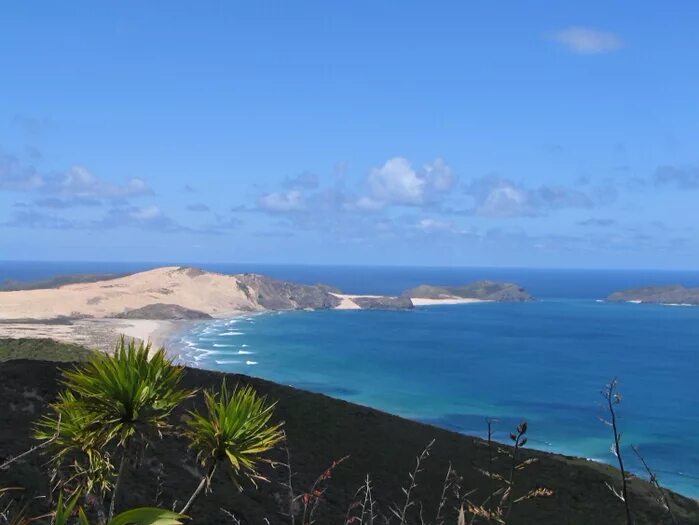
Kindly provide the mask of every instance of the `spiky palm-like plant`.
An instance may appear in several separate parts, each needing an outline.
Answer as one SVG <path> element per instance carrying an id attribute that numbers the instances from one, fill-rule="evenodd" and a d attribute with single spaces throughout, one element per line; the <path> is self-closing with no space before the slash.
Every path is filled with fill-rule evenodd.
<path id="1" fill-rule="evenodd" d="M 159 435 L 166 426 L 168 417 L 177 406 L 193 393 L 178 388 L 184 373 L 183 367 L 173 365 L 162 348 L 152 353 L 150 344 L 136 344 L 134 339 L 127 343 L 122 336 L 113 355 L 96 354 L 87 362 L 65 372 L 62 381 L 66 391 L 54 408 L 54 414 L 40 424 L 40 431 L 50 430 L 52 420 L 55 424 L 60 418 L 74 420 L 75 425 L 61 430 L 65 438 L 56 442 L 58 459 L 76 450 L 105 451 L 110 444 L 122 450 L 110 504 L 109 519 L 113 516 L 120 480 L 130 454 L 130 445 L 133 438 L 138 437 L 147 440 L 149 434 L 155 432 Z M 101 455 L 94 459 L 104 459 Z"/>
<path id="2" fill-rule="evenodd" d="M 283 438 L 282 424 L 272 424 L 271 420 L 276 403 L 267 404 L 265 397 L 260 397 L 251 386 L 237 387 L 230 393 L 224 379 L 220 392 L 204 391 L 206 410 L 202 412 L 190 412 L 191 417 L 187 422 L 187 436 L 190 441 L 190 447 L 197 452 L 197 457 L 206 473 L 187 503 L 180 512 L 185 513 L 211 480 L 219 463 L 225 463 L 229 468 L 229 476 L 232 482 L 237 485 L 241 479 L 257 480 L 262 479 L 257 470 L 258 462 L 263 461 L 261 454 L 275 447 Z"/>
<path id="3" fill-rule="evenodd" d="M 91 438 L 92 416 L 70 391 L 65 391 L 59 394 L 57 401 L 50 406 L 51 412 L 40 419 L 36 426 L 35 436 L 50 445 L 52 452 L 51 462 L 57 468 L 66 467 L 68 474 L 59 485 L 76 485 L 89 494 L 96 492 L 103 494 L 111 489 L 114 475 L 114 468 L 110 460 L 109 453 Z"/>
<path id="4" fill-rule="evenodd" d="M 173 365 L 163 348 L 152 353 L 150 343 L 137 345 L 133 339 L 128 344 L 122 336 L 113 355 L 98 354 L 86 363 L 64 373 L 63 383 L 67 390 L 71 391 L 90 415 L 92 420 L 86 437 L 102 443 L 109 443 L 115 440 L 122 447 L 136 434 L 144 435 L 148 429 L 159 431 L 167 426 L 167 418 L 178 405 L 192 394 L 178 387 L 184 373 L 183 367 Z"/>

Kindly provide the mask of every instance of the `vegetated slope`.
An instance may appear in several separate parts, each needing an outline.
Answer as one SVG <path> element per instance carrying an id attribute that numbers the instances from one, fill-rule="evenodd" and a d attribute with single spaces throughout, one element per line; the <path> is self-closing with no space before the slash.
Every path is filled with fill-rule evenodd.
<path id="1" fill-rule="evenodd" d="M 476 469 L 488 469 L 488 448 L 483 441 L 396 417 L 368 408 L 256 379 L 228 374 L 228 384 L 248 383 L 278 402 L 276 418 L 285 422 L 297 493 L 309 490 L 312 481 L 334 461 L 349 454 L 349 458 L 334 471 L 326 496 L 327 502 L 319 511 L 317 524 L 342 525 L 348 505 L 368 472 L 372 477 L 375 495 L 386 513 L 389 502 L 402 502 L 401 487 L 408 483 L 407 474 L 414 467 L 415 457 L 430 440 L 436 439 L 430 458 L 424 463 L 415 494 L 422 503 L 427 520 L 433 518 L 449 461 L 463 477 L 464 490 L 477 490 L 470 498 L 479 503 L 494 490 L 497 484 Z M 536 462 L 516 473 L 515 498 L 538 486 L 554 490 L 552 497 L 531 499 L 515 505 L 510 524 L 613 524 L 625 522 L 621 503 L 604 484 L 617 484 L 618 472 L 611 467 L 564 456 L 527 451 L 523 457 L 536 458 Z M 61 365 L 43 361 L 16 360 L 0 364 L 0 458 L 20 453 L 31 445 L 31 425 L 57 393 Z M 175 500 L 181 502 L 190 495 L 198 481 L 196 463 L 176 428 L 145 451 L 135 475 L 132 470 L 127 479 L 121 507 L 158 503 L 169 508 Z M 282 514 L 288 509 L 287 491 L 281 484 L 287 480 L 287 471 L 280 467 L 264 469 L 271 482 L 237 492 L 220 472 L 214 481 L 213 493 L 199 500 L 191 511 L 192 523 L 209 524 L 232 523 L 220 509 L 232 510 L 245 524 L 261 524 L 266 516 L 271 524 L 290 523 Z M 44 458 L 33 456 L 0 473 L 0 486 L 22 486 L 28 498 L 47 494 L 48 480 Z M 661 524 L 662 511 L 653 497 L 648 483 L 635 479 L 630 484 L 634 513 L 639 524 Z M 699 505 L 695 501 L 670 493 L 670 500 L 682 523 L 699 523 Z M 187 369 L 185 387 L 218 388 L 224 375 L 200 370 Z M 173 420 L 178 426 L 186 415 L 185 409 L 202 403 L 200 395 L 174 414 Z M 509 468 L 510 459 L 504 455 L 494 462 L 502 475 Z M 287 456 L 279 450 L 274 457 L 284 462 Z M 57 353 L 48 342 L 45 351 Z M 33 505 L 40 508 L 42 500 L 33 500 Z M 414 515 L 409 523 L 420 523 Z"/>
<path id="2" fill-rule="evenodd" d="M 447 286 L 421 285 L 403 292 L 404 296 L 416 298 L 435 299 L 458 298 L 476 299 L 500 302 L 521 302 L 530 301 L 534 299 L 525 289 L 518 284 L 494 281 L 483 280 L 459 286 Z"/>
<path id="3" fill-rule="evenodd" d="M 94 352 L 80 345 L 63 343 L 49 339 L 22 339 L 0 338 L 0 362 L 21 359 L 25 359 L 44 360 L 58 362 L 68 362 L 83 361 L 89 358 Z"/>
<path id="4" fill-rule="evenodd" d="M 102 274 L 80 273 L 78 274 L 71 274 L 55 276 L 50 278 L 32 281 L 24 281 L 8 279 L 0 284 L 0 291 L 13 291 L 45 289 L 57 288 L 61 286 L 72 284 L 90 283 L 94 282 L 111 280 L 131 275 L 128 273 L 108 273 Z"/>
<path id="5" fill-rule="evenodd" d="M 684 304 L 699 305 L 699 288 L 688 288 L 681 285 L 668 285 L 664 286 L 654 286 L 629 289 L 612 293 L 607 298 L 608 301 L 615 302 L 636 302 L 660 304 Z"/>
<path id="6" fill-rule="evenodd" d="M 183 307 L 175 304 L 158 303 L 154 303 L 143 307 L 129 310 L 115 316 L 116 318 L 125 319 L 173 320 L 193 320 L 212 319 L 212 316 L 204 312 Z"/>

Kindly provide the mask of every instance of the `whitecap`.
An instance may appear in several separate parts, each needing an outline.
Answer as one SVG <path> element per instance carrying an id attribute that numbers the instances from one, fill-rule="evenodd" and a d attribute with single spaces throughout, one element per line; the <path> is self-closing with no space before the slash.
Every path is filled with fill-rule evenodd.
<path id="1" fill-rule="evenodd" d="M 258 364 L 258 362 L 249 360 L 246 360 L 245 363 L 247 365 L 254 365 Z"/>
<path id="2" fill-rule="evenodd" d="M 663 306 L 670 306 L 689 307 L 693 306 L 695 305 L 684 303 L 663 303 Z"/>
<path id="3" fill-rule="evenodd" d="M 254 353 L 250 351 L 240 350 L 236 353 L 239 355 L 247 355 L 252 354 Z"/>
<path id="4" fill-rule="evenodd" d="M 234 345 L 225 344 L 222 344 L 216 343 L 211 346 L 216 347 L 230 347 Z"/>
<path id="5" fill-rule="evenodd" d="M 230 336 L 243 335 L 243 333 L 238 331 L 230 331 L 226 332 L 223 332 L 218 335 L 222 336 Z"/>
<path id="6" fill-rule="evenodd" d="M 215 363 L 220 365 L 231 364 L 240 364 L 240 361 L 236 360 L 215 360 Z"/>

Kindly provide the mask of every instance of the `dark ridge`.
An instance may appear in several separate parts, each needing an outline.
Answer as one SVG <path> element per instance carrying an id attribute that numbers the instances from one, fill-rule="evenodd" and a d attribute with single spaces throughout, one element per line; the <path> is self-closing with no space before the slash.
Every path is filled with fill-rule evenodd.
<path id="1" fill-rule="evenodd" d="M 241 290 L 251 299 L 256 301 L 262 307 L 271 310 L 327 309 L 336 307 L 341 301 L 332 294 L 337 293 L 337 289 L 322 284 L 310 285 L 299 284 L 278 280 L 259 274 L 245 273 L 237 276 Z"/>
<path id="2" fill-rule="evenodd" d="M 21 281 L 9 279 L 0 284 L 0 291 L 15 291 L 45 289 L 57 288 L 65 285 L 91 283 L 105 280 L 111 280 L 131 275 L 131 273 L 109 273 L 105 274 L 71 274 L 52 277 L 47 279 L 32 281 Z"/>
<path id="3" fill-rule="evenodd" d="M 415 308 L 409 297 L 405 296 L 393 297 L 388 296 L 382 297 L 363 297 L 359 296 L 351 300 L 363 309 L 395 310 L 410 309 Z"/>
<path id="4" fill-rule="evenodd" d="M 175 304 L 159 303 L 154 303 L 140 308 L 128 310 L 115 316 L 116 318 L 125 319 L 169 320 L 193 320 L 212 319 L 212 316 L 204 312 L 183 307 Z"/>

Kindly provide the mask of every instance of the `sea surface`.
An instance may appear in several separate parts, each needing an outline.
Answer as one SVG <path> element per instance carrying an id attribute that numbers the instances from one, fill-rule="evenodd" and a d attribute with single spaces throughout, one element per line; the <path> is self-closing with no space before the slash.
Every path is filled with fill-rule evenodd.
<path id="1" fill-rule="evenodd" d="M 606 416 L 600 391 L 616 376 L 623 399 L 618 408 L 626 462 L 636 473 L 643 473 L 629 446 L 635 444 L 658 474 L 662 484 L 687 495 L 699 497 L 699 307 L 617 304 L 600 301 L 612 291 L 635 286 L 678 283 L 699 287 L 699 272 L 547 270 L 535 269 L 345 267 L 196 264 L 207 269 L 232 273 L 252 271 L 299 282 L 325 282 L 350 293 L 396 293 L 418 284 L 459 284 L 482 278 L 519 282 L 540 300 L 519 305 L 490 303 L 420 307 L 412 311 L 307 311 L 261 314 L 198 324 L 172 341 L 184 362 L 208 369 L 244 373 L 382 409 L 399 415 L 468 434 L 484 436 L 487 418 L 496 418 L 496 437 L 503 441 L 520 420 L 529 421 L 530 447 L 612 463 L 610 428 L 599 419 Z M 162 265 L 158 263 L 32 263 L 0 262 L 0 281 L 8 278 L 29 280 L 76 272 L 129 272 Z"/>

